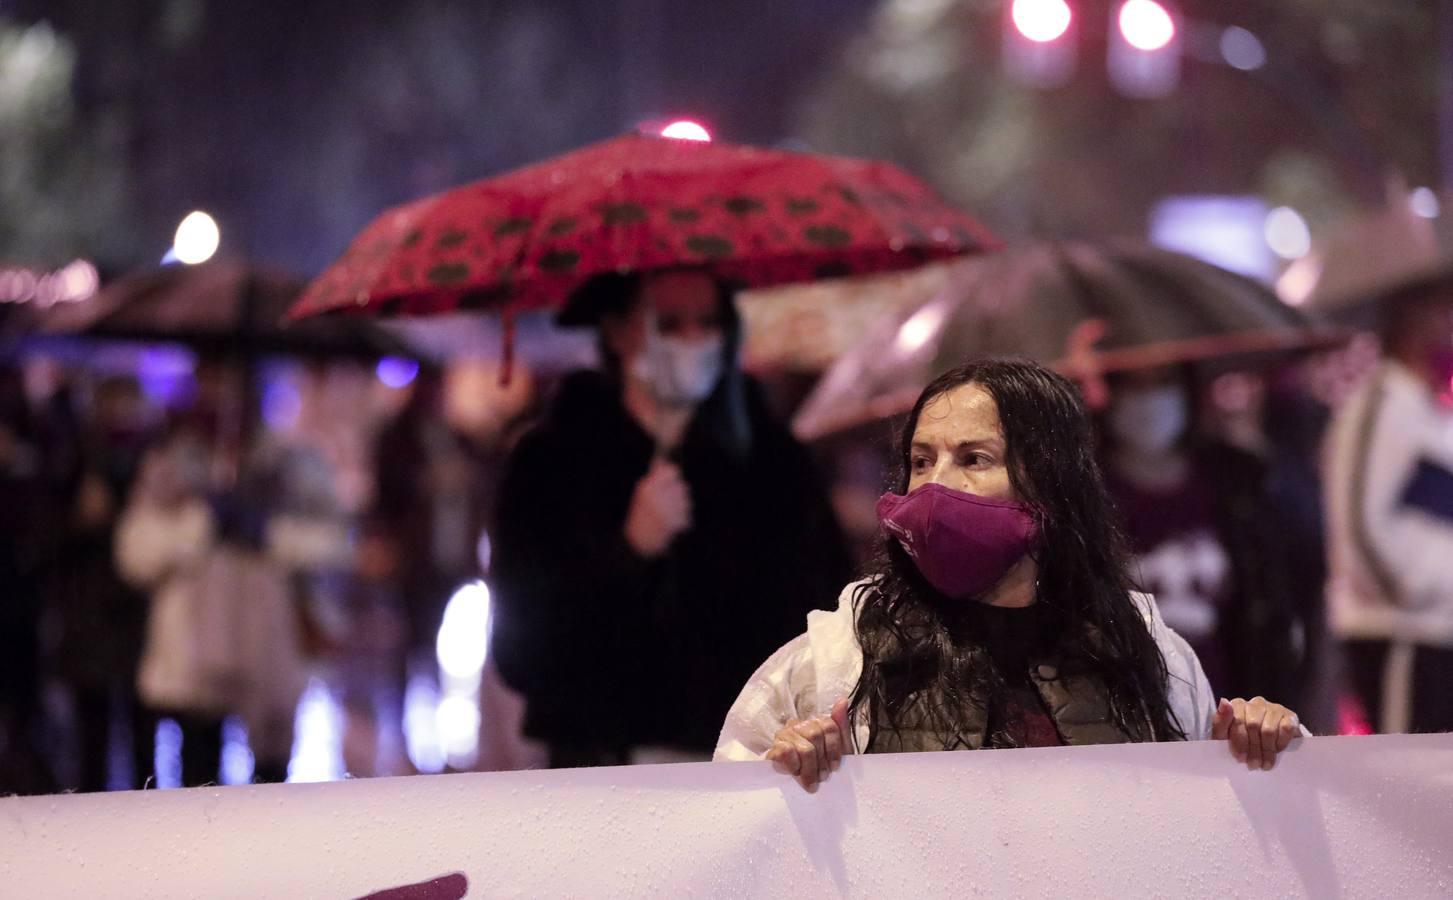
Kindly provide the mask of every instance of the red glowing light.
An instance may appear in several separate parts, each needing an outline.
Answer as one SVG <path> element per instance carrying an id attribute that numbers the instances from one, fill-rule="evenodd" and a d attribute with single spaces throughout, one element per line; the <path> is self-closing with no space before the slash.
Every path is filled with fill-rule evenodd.
<path id="1" fill-rule="evenodd" d="M 662 128 L 660 132 L 661 136 L 674 139 L 704 142 L 710 142 L 712 138 L 708 130 L 699 123 L 689 120 L 674 121 Z"/>
<path id="2" fill-rule="evenodd" d="M 1134 48 L 1148 52 L 1157 51 L 1169 45 L 1176 35 L 1176 24 L 1169 11 L 1160 3 L 1155 0 L 1127 0 L 1120 8 L 1118 20 L 1121 33 L 1127 42 Z"/>
<path id="3" fill-rule="evenodd" d="M 1015 27 L 1026 39 L 1039 43 L 1049 43 L 1062 37 L 1069 29 L 1072 19 L 1071 9 L 1065 0 L 1014 0 L 1011 10 L 1011 14 Z"/>

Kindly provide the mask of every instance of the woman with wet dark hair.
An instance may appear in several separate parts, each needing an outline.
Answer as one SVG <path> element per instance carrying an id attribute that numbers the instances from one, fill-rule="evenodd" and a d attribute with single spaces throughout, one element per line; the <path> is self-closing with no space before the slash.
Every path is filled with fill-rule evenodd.
<path id="1" fill-rule="evenodd" d="M 810 789 L 837 765 L 843 752 L 894 752 L 1229 738 L 1234 754 L 1253 768 L 1266 768 L 1301 730 L 1294 712 L 1263 699 L 1216 702 L 1194 653 L 1160 618 L 1151 597 L 1135 592 L 1127 573 L 1125 549 L 1094 456 L 1088 419 L 1077 391 L 1068 380 L 1031 362 L 992 360 L 968 364 L 943 374 L 923 391 L 904 425 L 898 483 L 877 505 L 885 536 L 882 553 L 866 578 L 844 589 L 837 611 L 809 614 L 807 632 L 778 651 L 754 674 L 729 714 L 717 747 L 717 759 L 771 759 Z"/>

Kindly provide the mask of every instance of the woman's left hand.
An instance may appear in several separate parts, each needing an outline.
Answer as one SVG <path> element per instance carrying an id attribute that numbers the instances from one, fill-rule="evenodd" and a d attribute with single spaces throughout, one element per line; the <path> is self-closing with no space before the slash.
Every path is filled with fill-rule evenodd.
<path id="1" fill-rule="evenodd" d="M 1252 770 L 1272 768 L 1279 753 L 1287 748 L 1291 741 L 1301 736 L 1299 718 L 1292 710 L 1258 696 L 1249 701 L 1242 699 L 1220 700 L 1212 724 L 1212 737 L 1216 740 L 1229 740 L 1233 755 Z"/>

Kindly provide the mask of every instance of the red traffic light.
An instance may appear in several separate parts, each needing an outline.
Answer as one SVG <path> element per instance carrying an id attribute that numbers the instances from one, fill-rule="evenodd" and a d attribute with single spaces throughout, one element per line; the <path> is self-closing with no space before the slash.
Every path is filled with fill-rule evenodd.
<path id="1" fill-rule="evenodd" d="M 1119 29 L 1126 42 L 1136 49 L 1147 52 L 1158 51 L 1169 45 L 1176 37 L 1176 24 L 1170 12 L 1160 3 L 1155 0 L 1126 0 L 1120 8 L 1118 19 Z"/>
<path id="2" fill-rule="evenodd" d="M 1037 43 L 1047 43 L 1057 40 L 1068 31 L 1072 21 L 1072 12 L 1066 0 L 1014 0 L 1011 10 L 1011 16 L 1015 27 L 1024 38 Z"/>

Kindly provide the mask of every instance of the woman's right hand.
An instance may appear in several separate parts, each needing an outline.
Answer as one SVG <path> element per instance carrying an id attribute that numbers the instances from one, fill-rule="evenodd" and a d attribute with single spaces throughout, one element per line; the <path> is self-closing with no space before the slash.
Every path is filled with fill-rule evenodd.
<path id="1" fill-rule="evenodd" d="M 624 527 L 624 535 L 637 554 L 649 560 L 662 555 L 677 536 L 691 527 L 692 513 L 689 489 L 679 468 L 666 460 L 657 458 L 635 487 Z"/>
<path id="2" fill-rule="evenodd" d="M 795 777 L 802 786 L 810 792 L 831 772 L 839 768 L 843 754 L 851 752 L 851 734 L 847 720 L 848 700 L 840 699 L 833 705 L 830 715 L 821 715 L 801 720 L 791 720 L 775 735 L 773 743 L 765 758 L 772 761 L 778 770 Z"/>

